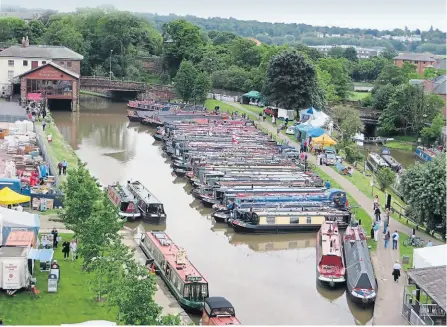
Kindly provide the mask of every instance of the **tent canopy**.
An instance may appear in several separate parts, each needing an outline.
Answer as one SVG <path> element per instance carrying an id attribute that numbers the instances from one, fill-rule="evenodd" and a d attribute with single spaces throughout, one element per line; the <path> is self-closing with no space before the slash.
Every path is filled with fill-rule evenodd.
<path id="1" fill-rule="evenodd" d="M 447 265 L 447 259 L 445 255 L 447 251 L 447 245 L 443 244 L 445 245 L 440 245 L 436 246 L 414 249 L 413 262 L 414 268 L 418 269 L 419 268 L 425 268 L 429 267 Z"/>
<path id="2" fill-rule="evenodd" d="M 312 139 L 312 142 L 315 144 L 319 144 L 324 146 L 328 146 L 336 144 L 337 142 L 330 137 L 330 136 L 325 133 L 321 135 Z"/>
<path id="3" fill-rule="evenodd" d="M 26 212 L 21 212 L 14 210 L 0 207 L 0 218 L 1 236 L 0 243 L 5 242 L 10 232 L 17 229 L 22 230 L 33 231 L 37 238 L 40 227 L 40 220 L 38 214 L 33 214 Z"/>
<path id="4" fill-rule="evenodd" d="M 301 121 L 305 118 L 309 118 L 306 122 L 308 121 L 312 126 L 317 127 L 323 127 L 326 123 L 330 119 L 328 115 L 321 111 L 316 110 L 315 108 L 311 107 L 312 108 L 300 110 L 299 115 Z"/>
<path id="5" fill-rule="evenodd" d="M 313 138 L 318 137 L 324 134 L 325 134 L 325 132 L 322 128 L 318 127 L 314 128 L 313 128 L 306 131 L 306 137 L 311 136 Z"/>
<path id="6" fill-rule="evenodd" d="M 30 196 L 25 196 L 14 191 L 7 187 L 6 187 L 1 190 L 0 191 L 0 205 L 10 205 L 23 203 L 28 202 L 31 200 Z"/>
<path id="7" fill-rule="evenodd" d="M 250 92 L 243 94 L 243 97 L 249 98 L 260 99 L 261 97 L 261 93 L 257 91 L 250 91 Z"/>

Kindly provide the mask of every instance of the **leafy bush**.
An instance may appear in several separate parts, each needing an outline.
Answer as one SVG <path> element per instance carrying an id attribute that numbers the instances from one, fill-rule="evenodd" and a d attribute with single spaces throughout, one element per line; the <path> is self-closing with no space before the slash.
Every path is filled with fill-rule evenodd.
<path id="1" fill-rule="evenodd" d="M 392 185 L 395 181 L 396 177 L 395 173 L 391 168 L 387 167 L 385 168 L 381 168 L 376 174 L 376 178 L 379 185 L 379 188 L 383 191 L 388 187 Z"/>

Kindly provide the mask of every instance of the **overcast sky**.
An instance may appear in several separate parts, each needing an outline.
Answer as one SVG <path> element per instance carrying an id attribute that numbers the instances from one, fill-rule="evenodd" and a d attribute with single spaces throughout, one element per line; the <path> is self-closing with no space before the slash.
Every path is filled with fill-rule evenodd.
<path id="1" fill-rule="evenodd" d="M 36 0 L 0 0 L 0 2 L 11 3 L 28 8 L 49 8 L 61 11 L 71 11 L 78 7 L 92 7 L 104 4 L 110 4 L 121 10 L 157 13 L 163 15 L 171 13 L 182 15 L 190 14 L 202 17 L 232 17 L 244 20 L 253 20 L 273 22 L 304 23 L 321 26 L 334 26 L 385 29 L 402 28 L 406 26 L 411 29 L 419 28 L 423 30 L 429 29 L 431 25 L 444 31 L 447 31 L 446 12 L 446 0 L 307 0 L 153 0 L 78 0 L 72 1 Z"/>

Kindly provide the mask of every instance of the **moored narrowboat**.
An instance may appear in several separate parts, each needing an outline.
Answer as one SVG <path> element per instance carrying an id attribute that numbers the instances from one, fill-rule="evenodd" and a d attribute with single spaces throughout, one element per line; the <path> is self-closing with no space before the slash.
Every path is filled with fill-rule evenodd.
<path id="1" fill-rule="evenodd" d="M 154 269 L 159 274 L 179 303 L 184 309 L 188 311 L 201 313 L 204 306 L 204 301 L 208 296 L 208 283 L 206 280 L 187 258 L 185 251 L 172 242 L 166 233 L 151 231 L 143 234 L 141 238 L 140 246 L 148 259 L 147 264 L 149 268 Z"/>
<path id="2" fill-rule="evenodd" d="M 143 186 L 140 182 L 136 181 L 127 181 L 127 187 L 130 192 L 136 199 L 138 208 L 140 211 L 143 222 L 144 221 L 151 224 L 164 224 L 166 221 L 166 215 L 163 204 L 153 195 L 149 191 L 146 187 Z"/>
<path id="3" fill-rule="evenodd" d="M 374 304 L 376 298 L 377 284 L 374 273 L 373 267 L 371 261 L 365 233 L 362 227 L 356 223 L 353 222 L 346 230 L 343 240 L 343 246 L 346 263 L 346 271 L 347 275 L 346 279 L 348 293 L 351 299 L 355 302 L 365 306 Z"/>
<path id="4" fill-rule="evenodd" d="M 343 284 L 346 281 L 345 276 L 345 271 L 343 254 L 342 249 L 341 237 L 338 230 L 338 225 L 334 222 L 325 221 L 322 225 L 317 235 L 317 243 L 316 247 L 317 255 L 317 280 L 324 285 L 328 285 L 332 287 Z"/>
<path id="5" fill-rule="evenodd" d="M 202 317 L 200 321 L 200 325 L 241 325 L 240 321 L 236 318 L 235 311 L 233 305 L 227 300 L 223 297 L 210 297 L 205 299 L 203 312 Z"/>
<path id="6" fill-rule="evenodd" d="M 421 146 L 418 146 L 415 151 L 415 156 L 420 160 L 423 162 L 428 162 L 433 160 L 435 156 L 439 153 L 435 150 L 425 148 Z"/>
<path id="7" fill-rule="evenodd" d="M 122 186 L 118 183 L 111 185 L 109 185 L 107 191 L 108 197 L 113 204 L 118 207 L 118 213 L 121 218 L 128 220 L 134 220 L 140 217 L 141 215 L 137 205 L 137 201 L 133 195 L 131 194 L 129 190 Z"/>
<path id="8" fill-rule="evenodd" d="M 325 221 L 336 221 L 340 227 L 345 227 L 350 221 L 351 215 L 349 211 L 344 211 L 335 210 L 331 211 L 295 212 L 291 213 L 283 212 L 245 212 L 245 219 L 236 219 L 231 222 L 231 224 L 235 232 L 240 233 L 251 233 L 255 234 L 270 233 L 278 234 L 281 233 L 306 232 L 314 231 L 318 230 Z"/>
<path id="9" fill-rule="evenodd" d="M 375 153 L 370 153 L 367 158 L 366 161 L 367 164 L 370 169 L 375 173 L 380 169 L 382 168 L 389 167 L 389 166 L 387 163 L 379 154 Z"/>

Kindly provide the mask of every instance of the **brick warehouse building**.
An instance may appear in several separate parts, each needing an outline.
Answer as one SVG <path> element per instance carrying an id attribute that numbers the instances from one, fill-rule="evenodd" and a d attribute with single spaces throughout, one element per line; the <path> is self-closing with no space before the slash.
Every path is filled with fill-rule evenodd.
<path id="1" fill-rule="evenodd" d="M 50 62 L 17 76 L 20 78 L 20 95 L 22 103 L 26 103 L 27 100 L 44 100 L 49 109 L 53 109 L 54 106 L 60 105 L 66 108 L 69 107 L 72 111 L 76 111 L 79 101 L 80 79 L 79 75 L 60 66 L 52 62 Z"/>
<path id="2" fill-rule="evenodd" d="M 20 94 L 21 101 L 25 104 L 27 100 L 38 98 L 39 93 L 42 98 L 45 96 L 51 107 L 64 108 L 70 107 L 72 110 L 76 110 L 79 96 L 79 86 L 80 66 L 83 56 L 63 46 L 33 45 L 29 45 L 28 38 L 22 38 L 22 44 L 9 47 L 0 52 L 0 96 L 6 97 Z M 40 81 L 41 82 L 29 82 L 29 85 L 22 86 L 21 79 Z M 44 71 L 37 69 L 46 66 Z M 33 75 L 27 75 L 33 71 Z M 74 80 L 69 81 L 70 78 Z"/>

